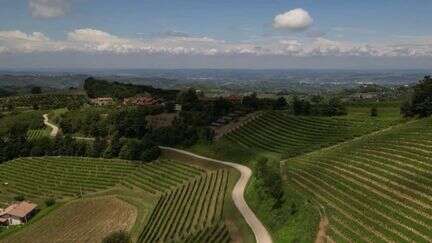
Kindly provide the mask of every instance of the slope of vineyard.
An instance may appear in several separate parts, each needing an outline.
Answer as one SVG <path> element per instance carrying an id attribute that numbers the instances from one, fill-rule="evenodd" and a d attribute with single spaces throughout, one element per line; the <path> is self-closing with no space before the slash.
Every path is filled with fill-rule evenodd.
<path id="1" fill-rule="evenodd" d="M 323 206 L 330 223 L 328 237 L 337 242 L 432 242 L 432 119 L 422 119 L 384 131 L 326 150 L 318 151 L 286 161 L 287 167 L 285 171 L 289 182 L 312 197 L 311 201 L 316 202 Z"/>
<path id="2" fill-rule="evenodd" d="M 154 194 L 166 192 L 175 188 L 202 174 L 206 171 L 201 168 L 169 160 L 164 160 L 161 162 L 139 166 L 135 172 L 134 172 L 121 183 L 125 186 L 131 188 L 135 187 Z"/>
<path id="3" fill-rule="evenodd" d="M 225 227 L 221 225 L 223 206 L 228 180 L 228 172 L 225 170 L 218 170 L 208 173 L 176 189 L 163 194 L 156 205 L 150 218 L 139 239 L 139 242 L 169 242 L 176 241 L 180 242 L 185 241 L 194 243 L 193 239 L 197 239 L 197 242 L 229 242 L 229 235 Z M 201 241 L 201 239 L 206 239 L 206 241 Z"/>
<path id="4" fill-rule="evenodd" d="M 247 123 L 235 131 L 225 136 L 226 139 L 247 147 L 286 155 L 289 157 L 333 145 L 340 142 L 351 139 L 355 137 L 381 129 L 389 125 L 394 124 L 392 121 L 373 119 L 350 117 L 306 117 L 290 115 L 282 111 L 271 111 Z"/>
<path id="5" fill-rule="evenodd" d="M 47 129 L 32 129 L 27 131 L 27 139 L 29 140 L 33 140 L 38 139 L 42 137 L 50 137 L 50 131 Z"/>
<path id="6" fill-rule="evenodd" d="M 0 188 L 15 194 L 20 194 L 31 197 L 57 197 L 74 196 L 109 188 L 118 183 L 120 183 L 129 188 L 138 188 L 154 194 L 162 193 L 171 190 L 204 173 L 204 169 L 179 162 L 168 160 L 164 160 L 148 164 L 138 165 L 128 161 L 71 157 L 35 157 L 31 158 L 20 158 L 0 165 Z"/>

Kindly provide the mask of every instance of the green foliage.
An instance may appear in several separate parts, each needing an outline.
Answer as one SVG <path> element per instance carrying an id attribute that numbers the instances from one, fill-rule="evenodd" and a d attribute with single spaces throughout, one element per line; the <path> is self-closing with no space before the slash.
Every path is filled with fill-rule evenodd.
<path id="1" fill-rule="evenodd" d="M 121 99 L 134 96 L 140 94 L 148 93 L 154 96 L 168 100 L 174 100 L 177 95 L 178 91 L 176 90 L 165 90 L 154 88 L 150 86 L 139 85 L 127 84 L 116 82 L 109 82 L 104 80 L 100 80 L 90 77 L 84 81 L 84 88 L 86 91 L 88 96 L 92 98 L 99 97 L 112 97 L 117 99 Z"/>
<path id="2" fill-rule="evenodd" d="M 14 197 L 14 200 L 19 201 L 24 201 L 25 200 L 25 196 L 21 194 L 17 195 Z"/>
<path id="3" fill-rule="evenodd" d="M 31 94 L 41 94 L 42 92 L 42 91 L 41 87 L 39 87 L 35 86 L 37 87 L 32 87 L 31 90 Z"/>
<path id="4" fill-rule="evenodd" d="M 432 80 L 431 76 L 425 76 L 423 80 L 421 80 L 418 84 L 414 86 L 414 92 L 409 103 L 404 103 L 401 107 L 401 113 L 406 117 L 410 117 L 418 115 L 420 117 L 427 117 L 432 115 Z"/>
<path id="5" fill-rule="evenodd" d="M 46 202 L 44 202 L 47 207 L 50 207 L 56 204 L 56 200 L 53 198 L 49 198 L 44 201 Z"/>
<path id="6" fill-rule="evenodd" d="M 15 96 L 11 96 L 3 98 L 0 98 L 0 110 L 13 110 L 14 107 L 32 107 L 36 105 L 41 109 L 51 109 L 68 107 L 70 105 L 74 105 L 79 107 L 88 102 L 87 96 L 82 95 L 68 94 L 53 93 L 51 94 L 38 94 Z"/>
<path id="7" fill-rule="evenodd" d="M 255 186 L 259 196 L 263 200 L 271 200 L 272 209 L 277 209 L 281 207 L 284 202 L 284 192 L 282 186 L 282 181 L 281 177 L 280 172 L 268 164 L 269 163 L 267 158 L 261 158 L 255 162 L 254 166 Z"/>
<path id="8" fill-rule="evenodd" d="M 158 159 L 161 153 L 161 152 L 160 148 L 156 146 L 151 146 L 153 147 L 148 148 L 142 152 L 140 157 L 141 161 L 148 162 L 154 161 L 154 160 Z"/>
<path id="9" fill-rule="evenodd" d="M 130 234 L 124 231 L 115 231 L 117 232 L 113 232 L 107 236 L 102 240 L 102 243 L 131 243 L 131 239 Z"/>
<path id="10" fill-rule="evenodd" d="M 370 115 L 372 117 L 377 117 L 378 115 L 378 111 L 377 106 L 376 108 L 375 106 L 371 108 Z"/>
<path id="11" fill-rule="evenodd" d="M 273 109 L 277 110 L 281 110 L 286 108 L 288 104 L 285 98 L 284 97 L 280 97 L 274 102 Z"/>

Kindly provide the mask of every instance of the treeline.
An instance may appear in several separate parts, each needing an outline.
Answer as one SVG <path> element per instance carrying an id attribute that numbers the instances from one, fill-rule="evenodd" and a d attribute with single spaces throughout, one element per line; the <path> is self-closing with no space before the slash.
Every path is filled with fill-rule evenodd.
<path id="1" fill-rule="evenodd" d="M 88 77 L 84 82 L 84 88 L 90 98 L 101 97 L 110 97 L 122 100 L 121 99 L 134 96 L 140 94 L 148 93 L 156 97 L 161 98 L 168 100 L 174 100 L 179 92 L 176 90 L 168 90 L 155 88 L 151 86 L 130 84 L 115 82 L 110 82 L 103 80 L 99 80 L 92 77 Z"/>
<path id="2" fill-rule="evenodd" d="M 28 95 L 12 96 L 0 98 L 0 111 L 3 110 L 11 111 L 18 107 L 32 107 L 36 109 L 52 109 L 68 107 L 68 108 L 75 109 L 80 107 L 84 104 L 89 102 L 85 95 L 65 94 L 58 94 L 52 93 L 50 94 L 38 94 Z"/>
<path id="3" fill-rule="evenodd" d="M 409 101 L 404 102 L 401 106 L 401 113 L 406 117 L 415 117 L 413 116 L 426 117 L 432 115 L 432 80 L 431 76 L 425 76 L 423 80 L 419 81 L 420 82 L 413 87 L 413 93 Z"/>
<path id="4" fill-rule="evenodd" d="M 107 138 L 96 137 L 94 141 L 90 140 L 83 140 L 74 138 L 70 135 L 62 136 L 60 135 L 53 139 L 48 137 L 44 137 L 28 140 L 26 135 L 27 131 L 24 126 L 16 125 L 11 128 L 5 136 L 0 137 L 0 163 L 20 157 L 33 156 L 73 156 L 90 157 L 119 158 L 127 160 L 135 160 L 145 162 L 153 161 L 159 157 L 161 152 L 158 146 L 151 142 L 143 139 L 131 139 L 123 138 L 116 134 L 111 138 Z"/>

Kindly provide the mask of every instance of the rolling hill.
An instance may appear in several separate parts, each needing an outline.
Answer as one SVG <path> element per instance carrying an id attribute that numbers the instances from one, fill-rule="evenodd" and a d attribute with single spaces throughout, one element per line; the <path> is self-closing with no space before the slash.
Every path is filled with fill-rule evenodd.
<path id="1" fill-rule="evenodd" d="M 311 201 L 323 207 L 330 224 L 328 235 L 330 242 L 430 242 L 432 238 L 432 164 L 432 119 L 423 119 L 398 126 L 339 145 L 324 150 L 320 150 L 285 161 L 284 172 L 287 176 L 288 184 L 309 195 Z"/>

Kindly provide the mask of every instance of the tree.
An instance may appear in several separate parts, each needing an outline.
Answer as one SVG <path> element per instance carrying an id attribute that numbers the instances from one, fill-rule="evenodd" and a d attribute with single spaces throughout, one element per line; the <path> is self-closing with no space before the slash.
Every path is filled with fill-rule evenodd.
<path id="1" fill-rule="evenodd" d="M 41 87 L 35 86 L 36 87 L 32 87 L 31 90 L 31 94 L 41 94 L 42 92 L 42 91 Z"/>
<path id="2" fill-rule="evenodd" d="M 122 231 L 117 231 L 112 233 L 105 237 L 102 241 L 102 243 L 129 243 L 131 242 L 131 238 L 129 234 L 127 232 L 120 230 Z"/>
<path id="3" fill-rule="evenodd" d="M 285 108 L 287 106 L 287 102 L 285 98 L 283 97 L 279 97 L 275 102 L 273 106 L 273 109 L 277 110 L 281 110 Z"/>
<path id="4" fill-rule="evenodd" d="M 377 106 L 376 108 L 375 106 L 371 108 L 370 112 L 370 116 L 373 117 L 377 117 L 378 115 L 378 111 Z"/>
<path id="5" fill-rule="evenodd" d="M 347 113 L 346 108 L 342 101 L 338 98 L 334 97 L 329 100 L 327 108 L 327 116 L 333 116 L 346 115 Z"/>
<path id="6" fill-rule="evenodd" d="M 292 107 L 294 115 L 308 115 L 310 114 L 311 106 L 310 102 L 306 100 L 300 99 L 296 96 L 295 95 L 292 101 Z"/>
<path id="7" fill-rule="evenodd" d="M 423 80 L 421 80 L 418 84 L 414 86 L 414 90 L 413 94 L 411 98 L 411 102 L 406 102 L 402 104 L 401 109 L 401 113 L 406 117 L 411 117 L 417 115 L 420 117 L 426 117 L 432 115 L 432 80 L 431 76 L 425 76 Z"/>
<path id="8" fill-rule="evenodd" d="M 145 162 L 150 162 L 155 160 L 158 159 L 161 153 L 161 151 L 159 147 L 157 146 L 153 146 L 149 148 L 148 148 L 141 154 L 140 159 Z"/>
<path id="9" fill-rule="evenodd" d="M 96 137 L 94 141 L 93 146 L 92 157 L 97 157 L 95 158 L 101 157 L 103 152 L 105 151 L 107 146 L 106 145 L 106 141 L 100 137 Z"/>
<path id="10" fill-rule="evenodd" d="M 258 100 L 257 95 L 255 92 L 248 96 L 244 96 L 242 102 L 243 106 L 244 106 L 248 108 L 255 110 L 258 108 Z"/>
<path id="11" fill-rule="evenodd" d="M 272 208 L 277 209 L 281 207 L 284 202 L 284 193 L 282 185 L 282 179 L 280 173 L 276 170 L 272 168 L 268 165 L 268 158 L 262 158 L 255 162 L 254 167 L 257 189 L 259 193 L 263 196 L 269 196 L 273 200 L 273 204 Z"/>

